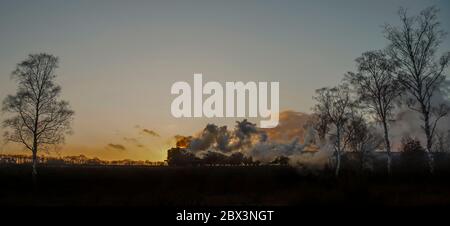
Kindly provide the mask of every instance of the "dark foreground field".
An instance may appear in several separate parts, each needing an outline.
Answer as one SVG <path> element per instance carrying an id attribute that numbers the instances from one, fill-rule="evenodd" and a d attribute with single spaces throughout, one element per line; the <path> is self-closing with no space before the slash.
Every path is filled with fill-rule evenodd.
<path id="1" fill-rule="evenodd" d="M 0 205 L 5 206 L 11 205 L 16 206 L 42 205 L 49 206 L 62 205 L 85 206 L 230 206 L 281 206 L 334 205 L 359 206 L 364 205 L 379 206 L 446 206 L 450 204 L 450 178 L 448 174 L 426 175 L 394 175 L 388 178 L 384 175 L 355 175 L 344 172 L 342 177 L 335 179 L 330 172 L 320 175 L 302 175 L 295 169 L 287 167 L 187 167 L 183 168 L 171 167 L 148 167 L 144 168 L 124 167 L 40 167 L 37 189 L 33 189 L 29 166 L 13 166 L 11 167 L 0 167 Z"/>

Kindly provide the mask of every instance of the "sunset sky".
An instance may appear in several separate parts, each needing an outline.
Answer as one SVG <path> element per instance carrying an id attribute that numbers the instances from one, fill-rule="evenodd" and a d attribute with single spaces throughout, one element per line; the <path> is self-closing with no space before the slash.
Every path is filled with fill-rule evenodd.
<path id="1" fill-rule="evenodd" d="M 313 104 L 312 96 L 317 88 L 334 85 L 342 79 L 344 73 L 354 69 L 354 59 L 364 51 L 383 48 L 386 43 L 381 30 L 384 23 L 398 23 L 397 11 L 399 6 L 404 6 L 414 13 L 428 6 L 434 5 L 441 9 L 440 18 L 443 28 L 450 32 L 450 2 L 445 0 L 323 1 L 114 1 L 42 1 L 0 0 L 0 99 L 15 92 L 16 85 L 10 76 L 17 63 L 25 59 L 29 53 L 46 52 L 60 57 L 57 82 L 62 86 L 62 98 L 69 101 L 75 113 L 73 125 L 74 134 L 67 136 L 65 145 L 60 148 L 60 155 L 84 154 L 90 157 L 96 156 L 105 159 L 135 159 L 164 160 L 172 137 L 177 134 L 189 135 L 202 129 L 207 122 L 232 126 L 236 118 L 222 119 L 176 119 L 171 116 L 170 105 L 175 96 L 170 94 L 170 86 L 177 81 L 186 81 L 192 84 L 194 73 L 203 73 L 204 81 L 280 81 L 280 109 L 309 112 Z M 4 145 L 1 137 L 0 153 L 27 153 L 12 145 Z M 441 49 L 450 50 L 450 42 L 447 38 Z"/>

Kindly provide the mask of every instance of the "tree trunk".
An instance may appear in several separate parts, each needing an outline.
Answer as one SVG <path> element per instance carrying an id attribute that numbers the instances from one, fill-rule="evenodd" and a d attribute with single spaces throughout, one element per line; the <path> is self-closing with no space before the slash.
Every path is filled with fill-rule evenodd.
<path id="1" fill-rule="evenodd" d="M 340 126 L 338 123 L 337 127 L 336 142 L 336 161 L 335 176 L 338 177 L 339 175 L 340 168 L 341 162 L 341 137 L 340 130 Z"/>
<path id="2" fill-rule="evenodd" d="M 33 150 L 32 155 L 32 176 L 33 184 L 34 188 L 36 188 L 37 182 L 37 167 L 36 169 L 37 163 L 37 150 Z"/>
<path id="3" fill-rule="evenodd" d="M 431 153 L 431 149 L 427 148 L 426 150 L 428 162 L 429 170 L 429 171 L 432 175 L 434 172 L 434 157 L 432 151 Z"/>
<path id="4" fill-rule="evenodd" d="M 338 177 L 339 175 L 340 168 L 341 162 L 341 160 L 340 151 L 337 151 L 336 154 L 336 163 L 335 176 Z"/>
<path id="5" fill-rule="evenodd" d="M 429 169 L 429 171 L 432 175 L 434 172 L 434 158 L 431 150 L 432 148 L 432 142 L 433 137 L 432 137 L 430 125 L 429 120 L 429 114 L 425 113 L 424 114 L 424 124 L 425 122 L 424 128 L 426 136 L 427 141 L 426 147 L 427 161 Z"/>
<path id="6" fill-rule="evenodd" d="M 387 124 L 385 118 L 383 121 L 384 133 L 385 145 L 387 156 L 387 172 L 389 176 L 391 173 L 391 166 L 392 162 L 391 153 L 391 147 L 388 133 L 388 129 Z"/>
<path id="7" fill-rule="evenodd" d="M 358 153 L 360 154 L 359 158 L 360 156 L 360 171 L 362 172 L 364 171 L 365 155 L 365 154 L 362 150 Z"/>

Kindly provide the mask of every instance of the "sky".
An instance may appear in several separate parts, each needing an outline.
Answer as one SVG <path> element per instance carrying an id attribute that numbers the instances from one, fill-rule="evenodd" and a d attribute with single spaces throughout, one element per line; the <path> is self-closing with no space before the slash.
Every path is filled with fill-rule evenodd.
<path id="1" fill-rule="evenodd" d="M 105 159 L 124 159 L 163 160 L 175 134 L 188 135 L 199 131 L 207 122 L 232 126 L 236 118 L 174 119 L 170 112 L 170 105 L 175 96 L 170 94 L 171 85 L 178 81 L 186 81 L 193 84 L 193 73 L 202 73 L 204 82 L 211 81 L 276 81 L 280 83 L 280 109 L 309 112 L 314 103 L 312 99 L 316 88 L 336 85 L 343 77 L 344 73 L 354 69 L 354 60 L 364 51 L 384 48 L 387 44 L 382 32 L 384 23 L 395 24 L 399 22 L 396 12 L 400 6 L 407 7 L 413 14 L 428 6 L 436 5 L 441 10 L 439 16 L 443 28 L 450 32 L 450 2 L 443 0 L 398 0 L 366 1 L 356 0 L 334 1 L 330 0 L 308 1 L 239 1 L 235 0 L 225 1 L 174 1 L 170 0 L 158 1 L 47 1 L 0 0 L 0 99 L 15 92 L 16 85 L 10 76 L 16 64 L 25 59 L 28 54 L 44 52 L 58 56 L 60 60 L 57 82 L 62 86 L 62 98 L 69 101 L 75 113 L 72 135 L 67 136 L 65 144 L 52 154 L 59 155 L 85 154 L 89 157 L 95 156 Z M 14 145 L 5 143 L 0 139 L 0 153 L 27 153 Z M 442 49 L 450 50 L 450 39 L 442 43 Z M 159 136 L 144 131 L 155 131 Z M 0 114 L 1 121 L 6 117 Z M 0 128 L 2 134 L 6 129 Z"/>

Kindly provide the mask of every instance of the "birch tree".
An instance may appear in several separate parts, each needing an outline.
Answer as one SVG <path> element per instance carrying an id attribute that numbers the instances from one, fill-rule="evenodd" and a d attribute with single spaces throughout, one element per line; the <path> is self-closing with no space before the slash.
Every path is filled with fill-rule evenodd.
<path id="1" fill-rule="evenodd" d="M 422 128 L 425 134 L 426 142 L 427 161 L 430 173 L 434 172 L 434 158 L 432 152 L 433 140 L 437 123 L 443 117 L 448 114 L 449 110 L 448 106 L 436 103 L 433 97 L 438 93 L 441 85 L 446 77 L 444 72 L 448 65 L 450 54 L 449 52 L 444 53 L 441 57 L 437 57 L 438 49 L 446 34 L 441 28 L 437 16 L 438 9 L 431 7 L 422 11 L 416 16 L 408 16 L 406 9 L 400 9 L 399 14 L 401 22 L 399 26 L 386 25 L 385 30 L 385 36 L 390 43 L 388 49 L 389 55 L 398 63 L 399 67 L 397 73 L 400 84 L 406 89 L 407 93 L 410 97 L 407 102 L 408 107 L 421 115 L 422 124 Z"/>
<path id="2" fill-rule="evenodd" d="M 369 158 L 373 155 L 374 151 L 380 147 L 382 143 L 382 139 L 372 126 L 368 123 L 362 114 L 354 110 L 347 124 L 345 129 L 346 133 L 346 138 L 344 139 L 348 144 L 348 149 L 353 152 L 358 154 L 360 159 L 360 169 L 364 170 Z"/>
<path id="3" fill-rule="evenodd" d="M 350 136 L 345 136 L 345 126 L 349 119 L 352 112 L 352 108 L 354 104 L 351 99 L 349 89 L 347 85 L 341 85 L 336 87 L 330 88 L 323 88 L 316 90 L 316 95 L 314 98 L 317 102 L 313 109 L 314 113 L 323 117 L 326 122 L 330 123 L 327 125 L 333 126 L 332 130 L 329 130 L 329 134 L 333 142 L 335 161 L 335 175 L 339 176 L 341 165 L 341 156 L 346 148 L 347 140 L 343 139 Z"/>
<path id="4" fill-rule="evenodd" d="M 12 75 L 16 80 L 18 85 L 17 94 L 7 96 L 4 100 L 2 110 L 8 114 L 10 118 L 4 119 L 3 125 L 8 129 L 4 135 L 7 141 L 20 143 L 32 153 L 32 170 L 33 180 L 36 181 L 37 169 L 37 154 L 40 150 L 63 142 L 65 134 L 70 131 L 70 123 L 74 113 L 70 108 L 68 102 L 60 100 L 61 87 L 55 84 L 56 75 L 55 71 L 58 66 L 58 58 L 48 54 L 42 53 L 40 54 L 30 55 L 27 59 L 18 64 Z"/>
<path id="5" fill-rule="evenodd" d="M 389 60 L 383 51 L 370 51 L 362 54 L 362 56 L 356 59 L 357 67 L 357 73 L 350 72 L 346 75 L 346 79 L 352 84 L 359 100 L 364 106 L 366 111 L 382 126 L 384 133 L 384 145 L 387 156 L 387 171 L 389 175 L 391 171 L 391 146 L 389 136 L 389 122 L 392 121 L 392 111 L 394 107 L 394 100 L 401 94 L 401 90 L 399 87 L 398 81 L 395 77 L 396 64 L 391 60 Z"/>

